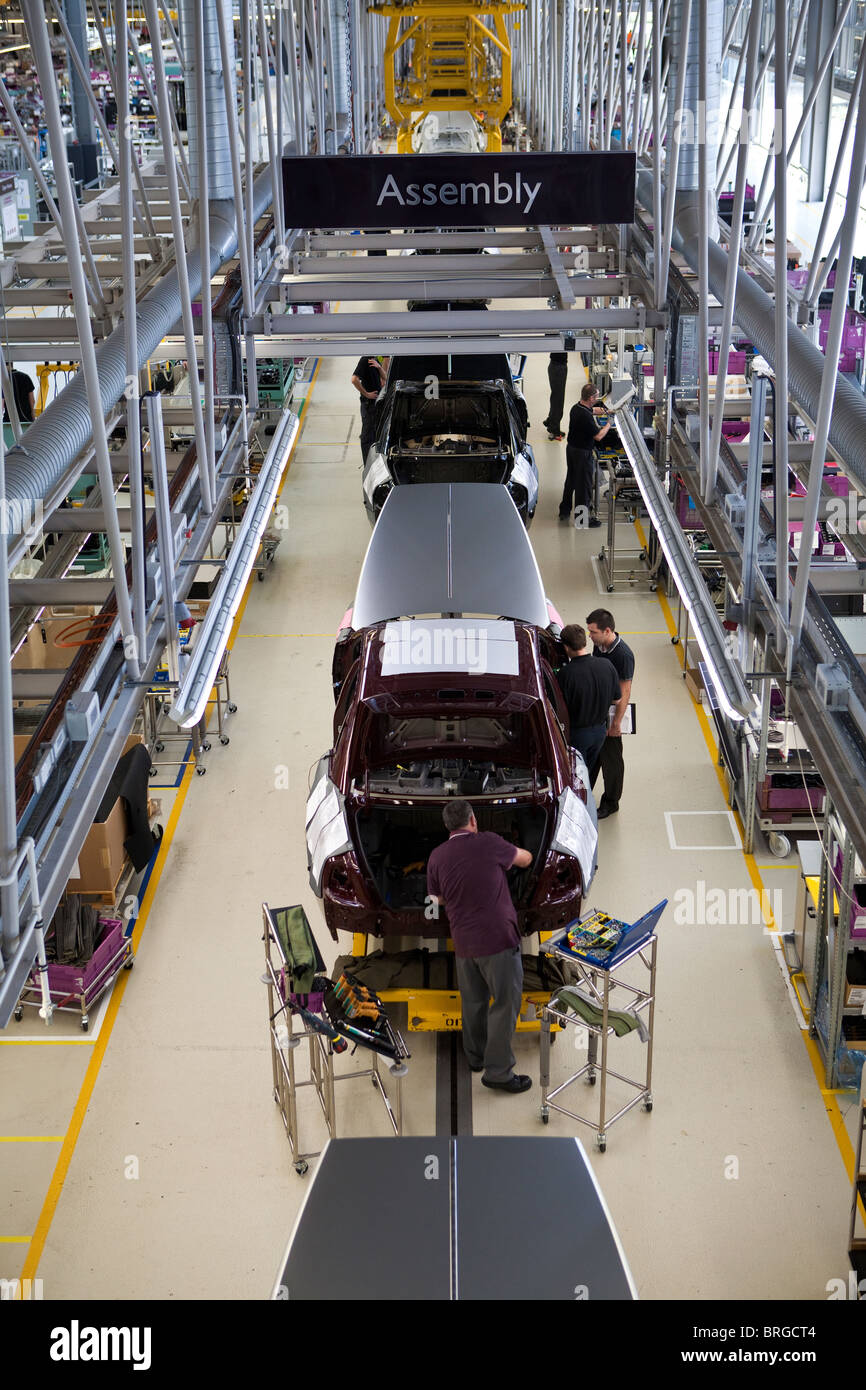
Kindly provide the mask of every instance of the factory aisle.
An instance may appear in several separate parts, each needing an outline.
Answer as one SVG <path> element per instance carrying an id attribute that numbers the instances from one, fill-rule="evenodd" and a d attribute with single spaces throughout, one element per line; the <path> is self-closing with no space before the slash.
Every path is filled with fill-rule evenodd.
<path id="1" fill-rule="evenodd" d="M 37 1234 L 27 1272 L 43 1279 L 45 1299 L 267 1298 L 307 1180 L 296 1177 L 271 1089 L 261 935 L 261 904 L 304 903 L 328 963 L 337 955 L 307 881 L 303 828 L 309 769 L 331 742 L 330 662 L 335 631 L 352 594 L 370 532 L 360 493 L 359 413 L 347 359 L 320 362 L 281 499 L 290 522 L 266 582 L 252 584 L 231 654 L 232 694 L 239 707 L 227 749 L 214 749 L 206 778 L 188 775 L 178 794 L 182 806 L 140 941 L 136 966 L 96 1045 L 54 1074 L 39 1047 L 14 1067 L 30 1067 L 23 1133 L 62 1135 L 71 1115 L 73 1130 L 34 1174 L 21 1174 L 22 1232 Z M 528 361 L 526 390 L 543 485 L 532 537 L 548 594 L 566 621 L 582 622 L 594 606 L 609 606 L 637 661 L 634 691 L 639 731 L 626 751 L 626 783 L 621 812 L 603 823 L 593 903 L 628 918 L 666 896 L 671 902 L 660 926 L 653 1113 L 633 1112 L 611 1131 L 606 1154 L 596 1154 L 590 1132 L 555 1114 L 546 1130 L 539 1123 L 537 1038 L 518 1039 L 518 1063 L 535 1081 L 526 1097 L 495 1096 L 473 1079 L 473 1129 L 480 1134 L 580 1135 L 589 1153 L 643 1299 L 824 1299 L 828 1280 L 847 1276 L 846 1232 L 851 1191 L 834 1131 L 835 1100 L 822 1097 L 769 936 L 751 916 L 710 926 L 699 918 L 707 890 L 720 887 L 732 905 L 756 885 L 731 826 L 702 721 L 684 685 L 659 596 L 601 590 L 591 560 L 602 532 L 580 532 L 556 522 L 565 448 L 546 439 L 546 357 Z M 404 1090 L 406 1134 L 434 1133 L 436 1039 L 407 1033 L 412 1059 Z M 342 1134 L 387 1133 L 373 1088 L 348 1086 L 337 1096 Z M 792 922 L 796 873 L 759 854 L 766 887 L 780 889 L 786 925 Z M 554 1078 L 576 1069 L 580 1055 L 567 1039 L 553 1049 Z M 625 1071 L 642 1044 L 630 1038 L 621 1044 Z M 301 1114 L 315 1132 L 316 1117 L 304 1100 Z M 581 385 L 572 366 L 568 404 Z"/>

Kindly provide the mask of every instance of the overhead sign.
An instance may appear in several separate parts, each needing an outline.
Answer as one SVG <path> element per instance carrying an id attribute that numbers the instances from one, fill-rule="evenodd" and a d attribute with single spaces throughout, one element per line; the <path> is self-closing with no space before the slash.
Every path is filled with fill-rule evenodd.
<path id="1" fill-rule="evenodd" d="M 283 158 L 286 224 L 302 228 L 351 229 L 549 225 L 560 226 L 632 222 L 634 215 L 636 159 L 634 153 L 575 153 L 349 156 L 295 156 Z"/>

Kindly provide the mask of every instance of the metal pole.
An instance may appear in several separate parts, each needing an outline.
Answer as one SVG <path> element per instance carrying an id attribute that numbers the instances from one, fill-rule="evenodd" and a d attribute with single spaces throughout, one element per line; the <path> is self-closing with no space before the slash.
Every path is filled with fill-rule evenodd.
<path id="1" fill-rule="evenodd" d="M 198 112 L 197 155 L 199 240 L 203 270 L 200 296 L 205 399 L 203 417 L 205 447 L 203 456 L 197 459 L 202 498 L 202 511 L 209 515 L 213 510 L 216 491 L 215 412 L 215 382 L 210 265 L 210 196 L 208 172 L 209 137 L 207 99 L 207 85 L 205 81 L 205 49 L 204 14 L 202 6 L 197 5 L 194 12 L 194 32 L 187 40 L 194 53 L 196 96 Z M 199 398 L 197 359 L 189 365 L 189 378 L 192 391 L 194 368 L 196 393 Z M 248 150 L 249 169 L 252 169 L 251 141 Z"/>
<path id="2" fill-rule="evenodd" d="M 204 477 L 210 468 L 199 384 L 196 338 L 192 312 L 191 298 L 176 166 L 169 152 L 165 160 L 173 233 L 176 249 L 176 265 L 191 395 L 191 403 L 197 452 L 205 461 L 204 469 L 200 467 L 200 476 Z M 155 88 L 157 96 L 160 126 L 165 133 L 169 127 L 167 108 L 168 96 L 161 45 L 157 44 L 153 50 Z M 206 244 L 201 247 L 202 265 L 202 299 L 209 291 L 210 275 Z M 149 30 L 158 32 L 157 0 L 144 0 Z M 202 485 L 202 508 L 208 512 L 213 511 L 213 500 L 209 486 Z M 226 110 L 231 133 L 232 129 L 231 112 Z M 200 65 L 199 74 L 203 77 Z"/>
<path id="3" fill-rule="evenodd" d="M 714 402 L 711 442 L 704 497 L 707 501 L 712 498 L 716 484 L 723 417 L 728 361 L 735 310 L 738 266 L 743 237 L 743 216 L 750 130 L 741 128 L 738 137 L 739 149 L 725 285 Z M 747 56 L 743 103 L 745 116 L 753 109 L 755 80 L 763 14 L 763 0 L 751 0 L 747 46 Z"/>
<path id="4" fill-rule="evenodd" d="M 857 110 L 860 89 L 863 82 L 866 62 L 866 42 L 861 47 L 854 84 L 839 141 L 838 150 L 824 205 L 821 223 L 814 244 L 814 253 L 807 283 L 802 296 L 805 303 L 811 306 L 817 297 L 816 291 L 822 274 L 822 264 L 825 240 L 852 128 Z M 833 257 L 827 256 L 828 268 Z M 829 271 L 825 266 L 825 278 Z"/>
<path id="5" fill-rule="evenodd" d="M 246 244 L 244 217 L 243 185 L 241 175 L 238 134 L 236 125 L 232 84 L 232 75 L 235 64 L 234 36 L 229 30 L 229 14 L 218 2 L 217 15 L 229 135 L 238 240 L 238 248 L 243 294 L 244 312 L 247 317 L 252 317 L 253 309 L 251 247 Z M 146 0 L 148 6 L 155 5 L 156 0 Z M 267 62 L 267 51 L 265 46 L 263 57 Z"/>
<path id="6" fill-rule="evenodd" d="M 799 122 L 787 151 L 786 164 L 790 163 L 804 129 L 818 98 L 822 84 L 832 61 L 841 32 L 853 0 L 842 0 L 833 34 L 820 64 Z M 774 191 L 766 192 L 773 161 L 772 155 L 768 155 L 756 201 L 755 219 L 748 245 L 751 249 L 756 247 L 760 238 L 760 227 L 765 221 L 773 205 Z"/>
<path id="7" fill-rule="evenodd" d="M 127 669 L 132 679 L 137 679 L 140 672 L 134 652 L 134 638 L 130 600 L 125 577 L 125 553 L 119 527 L 114 489 L 88 304 L 86 284 L 80 249 L 71 239 L 66 252 L 76 320 L 80 335 L 81 361 L 93 430 L 94 452 L 105 514 L 105 526 L 108 539 Z M 58 94 L 53 78 L 53 66 L 43 6 L 33 0 L 22 0 L 22 10 L 26 23 L 43 98 L 62 220 L 68 227 L 74 225 L 76 207 L 69 170 L 65 160 L 65 139 L 61 121 Z"/>
<path id="8" fill-rule="evenodd" d="M 776 562 L 776 597 L 781 616 L 777 629 L 777 647 L 786 639 L 789 604 L 788 535 L 788 370 L 787 339 L 788 322 L 787 267 L 787 107 L 788 91 L 786 62 L 787 52 L 787 17 L 786 0 L 775 0 L 775 68 L 774 83 L 776 126 L 774 134 L 776 153 L 775 306 L 775 378 L 774 401 Z"/>
<path id="9" fill-rule="evenodd" d="M 129 463 L 132 599 L 132 609 L 137 656 L 140 663 L 145 664 L 147 659 L 147 625 L 145 557 L 144 485 L 141 462 L 140 405 L 136 288 L 135 273 L 133 187 L 132 164 L 136 157 L 129 122 L 129 73 L 125 57 L 128 45 L 128 21 L 126 0 L 114 0 L 115 40 L 119 61 L 116 65 L 118 80 L 116 90 L 121 158 L 119 167 L 123 270 L 124 324 L 126 343 L 126 420 Z"/>
<path id="10" fill-rule="evenodd" d="M 646 29 L 647 25 L 646 0 L 640 0 L 638 40 L 638 47 L 635 68 L 635 80 L 633 96 L 632 128 L 633 130 L 632 147 L 636 152 L 638 148 L 643 100 L 643 89 L 646 61 Z"/>
<path id="11" fill-rule="evenodd" d="M 667 182 L 663 236 L 661 248 L 656 239 L 656 251 L 661 262 L 660 303 L 666 302 L 675 205 L 677 176 L 681 138 L 681 130 L 675 121 L 674 128 L 673 149 L 668 149 L 669 163 L 666 178 Z M 681 59 L 678 65 L 675 113 L 682 110 L 687 64 L 688 42 L 692 0 L 684 0 L 680 38 Z M 656 128 L 656 137 L 660 133 Z"/>
<path id="12" fill-rule="evenodd" d="M 4 960 L 10 960 L 19 942 L 19 903 L 17 877 L 12 881 L 17 855 L 17 820 L 15 786 L 15 768 L 12 677 L 11 663 L 6 654 L 12 651 L 8 568 L 4 558 L 0 568 L 0 650 L 5 655 L 0 664 L 0 874 L 4 882 L 0 892 L 0 914 L 2 918 L 2 939 L 0 953 L 0 980 L 5 976 Z M 0 430 L 0 515 L 7 516 L 5 474 L 5 438 Z"/>
<path id="13" fill-rule="evenodd" d="M 661 259 L 658 253 L 658 238 L 662 227 L 663 211 L 661 169 L 660 109 L 661 103 L 661 50 L 662 42 L 661 19 L 661 0 L 652 0 L 652 92 L 653 128 L 656 133 L 652 149 L 653 222 L 656 251 L 654 258 L 654 276 L 655 306 L 660 312 L 666 303 L 666 288 L 663 292 Z M 664 361 L 666 336 L 660 328 L 655 328 L 653 338 L 654 384 L 654 402 L 656 414 L 663 408 L 665 365 Z"/>
<path id="14" fill-rule="evenodd" d="M 709 462 L 709 391 L 708 368 L 709 333 L 709 266 L 708 157 L 706 132 L 698 129 L 698 289 L 699 415 L 699 463 L 702 491 L 706 491 Z M 707 6 L 703 2 L 699 6 L 698 61 L 698 110 L 706 116 L 707 80 Z M 681 61 L 687 61 L 685 51 Z"/>
<path id="15" fill-rule="evenodd" d="M 791 639 L 789 647 L 789 669 L 799 643 L 804 615 L 812 553 L 812 543 L 819 509 L 824 463 L 838 375 L 838 365 L 859 211 L 859 198 L 866 169 L 866 84 L 862 84 L 848 186 L 848 195 L 842 227 L 842 236 L 825 351 L 825 358 L 804 513 L 802 537 L 791 608 Z"/>
<path id="16" fill-rule="evenodd" d="M 151 470 L 153 479 L 155 508 L 157 520 L 157 536 L 166 632 L 166 653 L 169 681 L 176 684 L 179 680 L 178 630 L 175 608 L 176 599 L 175 578 L 175 557 L 164 440 L 161 396 L 155 392 L 148 392 L 143 396 L 150 439 Z"/>
<path id="17" fill-rule="evenodd" d="M 269 52 L 263 5 L 263 0 L 257 0 L 258 26 L 264 85 L 264 96 L 269 159 L 273 190 L 274 203 L 273 207 L 275 227 L 278 244 L 284 244 L 285 234 L 281 211 L 281 192 L 282 184 L 280 162 L 280 152 L 278 152 L 269 71 Z M 252 166 L 249 162 L 248 173 L 248 183 L 251 187 Z M 250 241 L 248 251 L 250 257 L 252 253 L 252 241 Z M 250 284 L 253 276 L 250 272 Z"/>

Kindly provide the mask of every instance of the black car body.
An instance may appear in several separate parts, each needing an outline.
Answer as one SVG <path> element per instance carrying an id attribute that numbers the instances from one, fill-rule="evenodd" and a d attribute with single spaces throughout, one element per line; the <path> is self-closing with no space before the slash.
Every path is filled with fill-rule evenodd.
<path id="1" fill-rule="evenodd" d="M 371 524 L 375 522 L 393 486 L 423 483 L 466 482 L 505 485 L 525 525 L 530 525 L 538 501 L 538 473 L 533 452 L 526 439 L 528 421 L 525 400 L 514 384 L 507 355 L 443 358 L 395 358 L 391 365 L 388 382 L 380 402 L 377 438 L 366 459 L 363 477 L 364 502 Z"/>

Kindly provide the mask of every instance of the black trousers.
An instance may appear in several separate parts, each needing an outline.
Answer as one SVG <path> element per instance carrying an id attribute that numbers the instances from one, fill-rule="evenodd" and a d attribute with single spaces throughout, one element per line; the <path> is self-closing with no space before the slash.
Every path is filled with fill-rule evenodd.
<path id="1" fill-rule="evenodd" d="M 570 741 L 572 746 L 580 752 L 584 759 L 587 769 L 591 775 L 600 757 L 607 733 L 607 725 L 603 723 L 596 726 L 573 728 L 570 733 Z"/>
<path id="2" fill-rule="evenodd" d="M 613 810 L 618 809 L 623 790 L 624 773 L 623 745 L 621 736 L 607 736 L 604 741 L 599 759 L 591 773 L 591 785 L 594 787 L 600 771 L 604 776 L 604 791 L 601 802 Z"/>
<path id="3" fill-rule="evenodd" d="M 375 441 L 378 421 L 378 401 L 369 399 L 362 396 L 360 400 L 361 420 L 361 434 L 360 439 L 362 455 L 362 462 L 366 464 L 367 454 Z"/>
<path id="4" fill-rule="evenodd" d="M 548 376 L 550 388 L 550 404 L 547 418 L 544 422 L 550 434 L 557 434 L 561 432 L 561 425 L 564 406 L 568 367 L 568 363 L 548 363 Z"/>
<path id="5" fill-rule="evenodd" d="M 566 450 L 567 473 L 559 511 L 561 517 L 569 516 L 574 507 L 585 507 L 588 514 L 592 510 L 595 458 L 593 450 L 576 449 L 567 445 Z"/>

